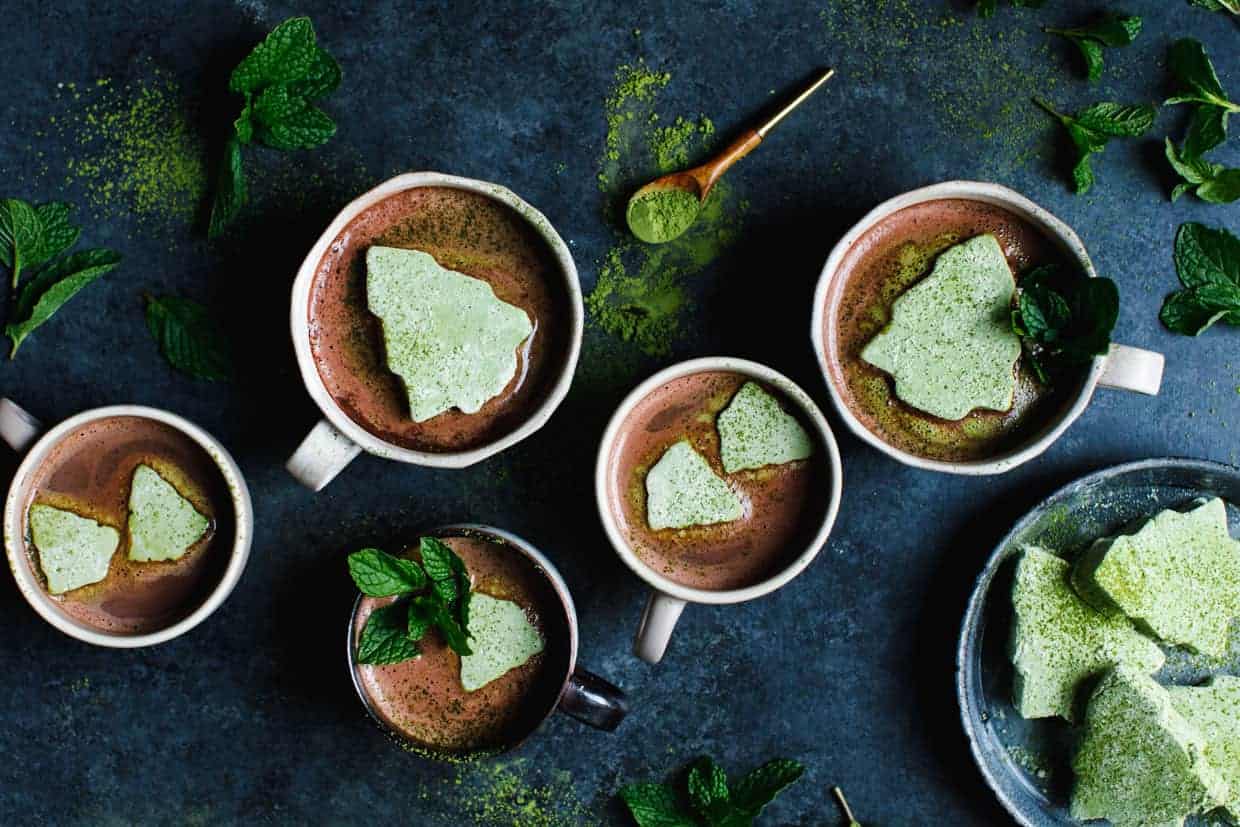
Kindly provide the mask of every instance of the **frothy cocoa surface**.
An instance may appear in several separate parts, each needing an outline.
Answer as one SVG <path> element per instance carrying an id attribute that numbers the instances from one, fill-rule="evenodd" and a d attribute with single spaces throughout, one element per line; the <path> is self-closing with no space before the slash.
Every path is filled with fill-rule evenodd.
<path id="1" fill-rule="evenodd" d="M 442 187 L 424 187 L 399 192 L 365 209 L 341 231 L 320 263 L 311 289 L 308 316 L 312 353 L 326 389 L 349 417 L 369 432 L 390 443 L 421 451 L 462 451 L 493 441 L 516 429 L 548 395 L 570 350 L 570 300 L 550 246 L 521 215 L 501 202 L 471 191 Z M 365 286 L 365 253 L 373 245 L 420 250 L 433 256 L 442 266 L 488 282 L 500 299 L 522 309 L 530 316 L 535 331 L 520 347 L 517 373 L 506 388 L 472 415 L 453 409 L 419 424 L 411 419 L 401 381 L 386 368 L 380 322 L 368 311 Z"/>
<path id="2" fill-rule="evenodd" d="M 433 629 L 420 640 L 421 657 L 395 665 L 356 665 L 357 679 L 375 714 L 406 739 L 438 755 L 466 755 L 505 749 L 532 732 L 557 703 L 570 661 L 568 621 L 562 602 L 542 569 L 519 551 L 488 535 L 469 535 L 441 537 L 463 560 L 472 578 L 473 590 L 518 604 L 545 640 L 544 650 L 519 667 L 473 692 L 466 692 L 460 682 L 460 659 Z M 393 602 L 393 598 L 362 598 L 354 619 L 355 642 L 372 611 Z M 417 557 L 411 547 L 404 556 Z"/>
<path id="3" fill-rule="evenodd" d="M 193 439 L 170 425 L 143 417 L 121 416 L 92 421 L 64 437 L 36 470 L 27 489 L 21 527 L 28 553 L 27 559 L 38 581 L 44 582 L 37 551 L 30 539 L 27 517 L 29 506 L 36 502 L 71 511 L 117 529 L 121 538 L 105 580 L 51 598 L 67 616 L 106 632 L 139 635 L 168 627 L 197 609 L 220 580 L 226 568 L 235 534 L 232 501 L 225 478 L 212 458 Z M 176 561 L 136 562 L 128 560 L 128 501 L 133 473 L 141 463 L 153 468 L 210 521 L 206 534 L 183 556 Z"/>
<path id="4" fill-rule="evenodd" d="M 837 321 L 835 341 L 829 340 L 829 327 L 824 332 L 831 380 L 857 419 L 884 441 L 911 454 L 946 461 L 983 460 L 1010 451 L 1033 439 L 1077 392 L 1076 382 L 1063 382 L 1052 391 L 1041 385 L 1024 358 L 1017 365 L 1017 385 L 1013 407 L 1005 412 L 976 410 L 957 421 L 943 420 L 909 406 L 896 397 L 891 377 L 861 359 L 863 347 L 890 322 L 892 304 L 903 292 L 929 274 L 940 251 L 985 232 L 996 236 L 1017 279 L 1035 266 L 1055 263 L 1067 266 L 1068 259 L 1059 247 L 1030 222 L 1000 207 L 968 199 L 945 199 L 921 203 L 893 213 L 863 234 L 843 258 L 827 300 L 826 319 L 834 314 Z"/>
<path id="5" fill-rule="evenodd" d="M 652 569 L 682 585 L 707 590 L 728 590 L 756 584 L 776 574 L 801 552 L 822 523 L 829 504 L 825 449 L 815 436 L 814 455 L 805 460 L 724 475 L 715 418 L 745 382 L 754 380 L 735 372 L 711 371 L 681 377 L 663 385 L 642 399 L 625 418 L 610 452 L 607 491 L 609 507 L 629 547 Z M 744 517 L 730 523 L 655 531 L 646 520 L 646 474 L 670 446 L 686 438 L 743 500 Z M 794 406 L 785 403 L 784 410 L 797 417 L 810 435 L 817 433 Z M 757 383 L 783 403 L 783 396 L 777 389 Z"/>

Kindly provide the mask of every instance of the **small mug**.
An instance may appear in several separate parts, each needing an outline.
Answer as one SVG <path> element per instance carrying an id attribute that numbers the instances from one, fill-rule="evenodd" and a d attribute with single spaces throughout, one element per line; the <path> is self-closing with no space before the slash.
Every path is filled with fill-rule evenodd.
<path id="1" fill-rule="evenodd" d="M 254 518 L 250 493 L 239 468 L 227 450 L 212 436 L 188 420 L 164 410 L 134 405 L 119 405 L 92 409 L 70 417 L 49 430 L 23 409 L 7 398 L 0 398 L 0 438 L 16 452 L 26 454 L 12 479 L 3 513 L 5 544 L 9 565 L 22 596 L 43 619 L 65 634 L 90 644 L 114 648 L 134 648 L 154 645 L 171 640 L 196 627 L 220 607 L 235 588 L 247 564 L 253 532 Z M 165 424 L 189 437 L 215 462 L 229 491 L 234 517 L 235 532 L 228 562 L 217 583 L 199 606 L 186 616 L 166 627 L 145 633 L 107 632 L 79 621 L 60 610 L 38 580 L 32 567 L 21 526 L 29 495 L 29 484 L 34 473 L 62 439 L 89 423 L 112 417 L 139 417 Z"/>
<path id="2" fill-rule="evenodd" d="M 506 548 L 524 555 L 545 578 L 558 598 L 564 613 L 562 626 L 563 634 L 564 668 L 557 693 L 548 693 L 545 708 L 538 709 L 522 732 L 515 734 L 507 743 L 479 755 L 510 751 L 523 743 L 555 712 L 562 712 L 597 729 L 614 732 L 628 712 L 626 693 L 614 685 L 577 665 L 579 626 L 574 602 L 563 578 L 550 561 L 534 546 L 512 533 L 490 526 L 478 524 L 450 524 L 426 532 L 427 536 L 480 535 L 497 540 Z M 357 615 L 365 596 L 359 594 L 349 618 L 346 653 L 351 678 L 358 696 L 371 719 L 391 736 L 427 756 L 454 759 L 476 755 L 445 754 L 407 737 L 386 720 L 370 699 L 358 673 L 359 665 L 356 659 L 359 634 Z"/>
<path id="3" fill-rule="evenodd" d="M 420 466 L 462 469 L 485 459 L 517 443 L 541 429 L 569 391 L 581 347 L 584 322 L 583 300 L 575 265 L 567 245 L 545 217 L 513 192 L 496 184 L 433 172 L 413 172 L 396 176 L 351 201 L 326 228 L 301 265 L 293 285 L 290 322 L 297 363 L 306 388 L 324 416 L 301 443 L 285 466 L 300 483 L 316 491 L 321 490 L 363 450 L 374 455 Z M 570 310 L 568 349 L 547 395 L 516 428 L 488 443 L 465 450 L 436 452 L 415 450 L 381 439 L 357 423 L 343 410 L 325 387 L 312 353 L 308 311 L 315 275 L 328 248 L 350 221 L 372 205 L 402 191 L 425 187 L 453 188 L 474 192 L 502 203 L 524 219 L 547 244 L 555 259 L 559 277 L 563 279 Z"/>
<path id="4" fill-rule="evenodd" d="M 825 544 L 838 514 L 843 484 L 842 464 L 836 440 L 820 409 L 799 386 L 782 374 L 759 363 L 732 357 L 705 357 L 682 362 L 661 370 L 637 386 L 619 405 L 603 435 L 596 463 L 595 484 L 596 502 L 606 535 L 623 562 L 652 588 L 635 638 L 634 653 L 648 663 L 658 663 L 663 657 L 677 622 L 687 603 L 723 605 L 742 603 L 762 597 L 782 587 L 807 568 Z M 825 462 L 829 475 L 826 507 L 819 525 L 808 542 L 784 568 L 760 582 L 740 588 L 721 590 L 694 588 L 675 582 L 645 563 L 631 548 L 617 523 L 609 478 L 613 449 L 626 419 L 636 406 L 651 393 L 671 381 L 689 375 L 715 371 L 736 373 L 777 389 L 803 416 L 825 454 L 814 461 Z"/>
<path id="5" fill-rule="evenodd" d="M 1055 414 L 1051 422 L 1025 443 L 995 457 L 978 460 L 947 461 L 918 456 L 894 446 L 865 426 L 849 407 L 839 386 L 844 382 L 837 345 L 838 312 L 844 285 L 835 278 L 846 255 L 862 235 L 894 213 L 924 202 L 949 199 L 978 201 L 1005 209 L 1038 228 L 1076 261 L 1088 277 L 1098 276 L 1084 244 L 1069 226 L 1045 209 L 1010 188 L 988 182 L 952 181 L 917 189 L 884 202 L 869 212 L 842 237 L 829 254 L 815 291 L 811 332 L 812 343 L 835 409 L 851 431 L 863 441 L 904 464 L 921 469 L 964 475 L 988 475 L 1006 472 L 1044 453 L 1084 411 L 1098 385 L 1156 396 L 1160 388 L 1164 366 L 1163 354 L 1113 343 L 1107 355 L 1095 357 L 1075 396 Z"/>

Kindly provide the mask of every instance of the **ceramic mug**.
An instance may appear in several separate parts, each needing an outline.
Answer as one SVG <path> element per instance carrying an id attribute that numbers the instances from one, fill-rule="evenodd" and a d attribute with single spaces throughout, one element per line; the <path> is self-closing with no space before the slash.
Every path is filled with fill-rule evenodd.
<path id="1" fill-rule="evenodd" d="M 843 483 L 841 461 L 836 441 L 823 415 L 811 398 L 794 382 L 778 372 L 759 363 L 731 357 L 706 357 L 679 363 L 658 372 L 640 384 L 621 402 L 604 432 L 597 459 L 595 478 L 595 498 L 605 533 L 621 560 L 652 588 L 635 638 L 634 653 L 646 662 L 657 663 L 662 659 L 679 618 L 687 603 L 722 605 L 742 603 L 765 596 L 787 584 L 809 565 L 825 544 L 838 513 Z M 627 417 L 639 403 L 655 390 L 678 378 L 710 371 L 737 373 L 777 389 L 803 416 L 824 452 L 814 461 L 825 462 L 829 476 L 826 507 L 820 523 L 811 538 L 781 570 L 762 581 L 742 588 L 719 590 L 694 588 L 675 582 L 645 563 L 628 544 L 617 521 L 609 477 L 614 447 Z"/>
<path id="2" fill-rule="evenodd" d="M 221 606 L 236 586 L 248 561 L 254 520 L 250 493 L 239 468 L 225 448 L 212 436 L 186 419 L 163 410 L 135 405 L 119 405 L 93 409 L 78 414 L 47 430 L 31 415 L 7 398 L 0 398 L 0 438 L 16 452 L 25 454 L 10 485 L 3 516 L 5 544 L 9 565 L 22 596 L 42 618 L 67 635 L 91 644 L 115 648 L 135 648 L 163 643 L 184 634 L 201 623 Z M 230 492 L 235 529 L 229 560 L 217 584 L 194 611 L 171 625 L 151 632 L 130 634 L 104 631 L 76 620 L 60 609 L 35 575 L 21 528 L 23 513 L 28 505 L 30 480 L 42 463 L 63 438 L 94 421 L 121 416 L 143 418 L 159 422 L 178 430 L 199 445 L 215 462 Z"/>
<path id="3" fill-rule="evenodd" d="M 487 754 L 514 749 L 526 740 L 555 712 L 562 712 L 593 727 L 607 731 L 615 731 L 627 713 L 627 700 L 624 692 L 607 681 L 577 665 L 579 635 L 576 609 L 567 585 L 554 565 L 533 545 L 512 533 L 490 526 L 478 524 L 451 524 L 428 531 L 427 536 L 481 535 L 525 556 L 545 578 L 559 599 L 563 612 L 563 624 L 556 624 L 563 632 L 564 670 L 558 680 L 559 692 L 547 695 L 545 708 L 536 709 L 525 730 L 497 749 L 489 750 Z M 359 675 L 360 664 L 356 662 L 357 646 L 360 635 L 357 615 L 364 597 L 359 594 L 349 618 L 346 652 L 349 671 L 357 694 L 368 714 L 383 730 L 396 739 L 431 757 L 459 759 L 461 754 L 443 755 L 406 736 L 386 720 L 370 699 Z"/>
<path id="4" fill-rule="evenodd" d="M 299 446 L 285 466 L 300 483 L 314 490 L 321 490 L 363 450 L 374 455 L 415 465 L 461 469 L 494 455 L 533 434 L 545 424 L 569 390 L 580 351 L 584 320 L 583 300 L 575 264 L 565 242 L 542 214 L 509 190 L 495 184 L 433 172 L 416 172 L 398 175 L 353 200 L 336 216 L 309 252 L 299 270 L 293 285 L 290 324 L 298 366 L 305 386 L 324 416 Z M 331 244 L 350 221 L 372 205 L 401 191 L 424 187 L 454 188 L 478 193 L 506 205 L 525 220 L 547 244 L 557 264 L 557 273 L 563 280 L 570 310 L 568 348 L 549 392 L 518 427 L 491 442 L 466 450 L 437 452 L 413 450 L 381 439 L 358 424 L 342 409 L 325 387 L 312 354 L 309 324 L 311 289 L 320 263 Z"/>
<path id="5" fill-rule="evenodd" d="M 836 278 L 846 254 L 866 232 L 899 210 L 928 201 L 958 199 L 977 201 L 1003 208 L 1037 227 L 1075 260 L 1090 278 L 1098 275 L 1082 241 L 1063 221 L 1017 192 L 997 184 L 966 181 L 951 181 L 914 190 L 886 201 L 869 212 L 842 237 L 828 257 L 815 291 L 811 338 L 834 407 L 847 426 L 858 438 L 908 466 L 962 475 L 986 475 L 1006 472 L 1044 453 L 1084 411 L 1098 386 L 1158 395 L 1164 368 L 1164 357 L 1158 353 L 1113 343 L 1107 355 L 1095 357 L 1077 392 L 1032 439 L 999 456 L 982 460 L 950 461 L 920 457 L 893 446 L 864 425 L 847 405 L 841 387 L 844 382 L 837 345 L 837 318 L 844 287 Z"/>

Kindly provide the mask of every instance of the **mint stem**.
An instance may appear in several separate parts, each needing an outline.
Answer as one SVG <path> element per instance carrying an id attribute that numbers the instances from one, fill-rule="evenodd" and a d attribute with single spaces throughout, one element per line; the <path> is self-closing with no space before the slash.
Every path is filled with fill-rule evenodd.
<path id="1" fill-rule="evenodd" d="M 1055 109 L 1053 105 L 1044 99 L 1038 96 L 1034 96 L 1032 100 L 1036 105 L 1062 122 L 1066 122 L 1066 117 Z"/>

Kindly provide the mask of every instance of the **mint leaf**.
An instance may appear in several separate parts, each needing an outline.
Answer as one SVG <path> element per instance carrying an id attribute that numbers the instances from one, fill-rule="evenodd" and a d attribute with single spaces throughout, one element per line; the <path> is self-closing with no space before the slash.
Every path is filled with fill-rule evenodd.
<path id="1" fill-rule="evenodd" d="M 1201 105 L 1194 107 L 1184 140 L 1183 155 L 1190 158 L 1198 158 L 1225 142 L 1227 135 L 1227 112 L 1223 108 L 1209 105 Z"/>
<path id="2" fill-rule="evenodd" d="M 1166 100 L 1168 104 L 1189 103 L 1203 103 L 1221 107 L 1233 112 L 1240 110 L 1240 106 L 1230 101 L 1217 74 L 1214 66 L 1201 42 L 1187 37 L 1174 43 L 1169 54 L 1168 66 L 1176 79 L 1184 89 L 1182 93 Z"/>
<path id="3" fill-rule="evenodd" d="M 36 207 L 35 212 L 41 225 L 42 242 L 38 256 L 26 262 L 30 265 L 40 265 L 66 251 L 77 242 L 81 229 L 71 223 L 69 217 L 72 207 L 66 202 L 51 202 Z"/>
<path id="4" fill-rule="evenodd" d="M 688 773 L 687 786 L 690 803 L 699 815 L 712 827 L 721 823 L 732 811 L 727 777 L 725 772 L 711 757 L 704 757 L 696 761 Z"/>
<path id="5" fill-rule="evenodd" d="M 318 108 L 307 105 L 307 107 L 289 115 L 276 123 L 260 125 L 255 132 L 256 139 L 264 145 L 277 150 L 290 151 L 315 148 L 326 142 L 335 134 L 336 126 L 329 116 Z"/>
<path id="6" fill-rule="evenodd" d="M 421 568 L 413 561 L 399 558 L 378 549 L 368 548 L 349 554 L 348 567 L 353 580 L 362 593 L 372 597 L 384 597 L 402 595 L 421 589 L 426 585 L 426 577 Z"/>
<path id="7" fill-rule="evenodd" d="M 772 801 L 778 794 L 801 778 L 805 771 L 804 766 L 795 760 L 787 759 L 775 759 L 750 772 L 735 785 L 732 792 L 732 799 L 735 806 L 752 818 L 756 818 L 764 807 Z"/>
<path id="8" fill-rule="evenodd" d="M 164 356 L 173 368 L 194 378 L 214 381 L 230 379 L 233 374 L 228 340 L 205 306 L 188 299 L 174 296 L 155 297 L 147 295 L 146 318 L 147 326 Z"/>
<path id="9" fill-rule="evenodd" d="M 1152 126 L 1158 112 L 1153 105 L 1126 105 L 1110 102 L 1097 103 L 1079 112 L 1074 116 L 1065 115 L 1057 111 L 1052 104 L 1041 98 L 1035 97 L 1033 102 L 1057 119 L 1065 128 L 1077 151 L 1078 159 L 1073 171 L 1074 188 L 1077 194 L 1087 193 L 1094 186 L 1095 178 L 1091 164 L 1092 156 L 1102 151 L 1112 137 L 1136 137 L 1145 134 Z"/>
<path id="10" fill-rule="evenodd" d="M 7 198 L 0 201 L 0 258 L 12 271 L 12 288 L 17 288 L 23 266 L 34 266 L 42 253 L 43 245 L 42 224 L 36 211 L 29 203 L 18 199 Z"/>
<path id="11" fill-rule="evenodd" d="M 1185 223 L 1178 231 L 1175 244 L 1175 261 L 1178 277 L 1185 289 L 1172 294 L 1166 299 L 1160 313 L 1160 319 L 1169 330 L 1186 335 L 1198 335 L 1217 322 L 1240 325 L 1240 239 L 1223 229 L 1216 229 L 1195 223 Z"/>
<path id="12" fill-rule="evenodd" d="M 1189 0 L 1190 4 L 1213 11 L 1228 11 L 1234 14 L 1240 15 L 1240 0 Z"/>
<path id="13" fill-rule="evenodd" d="M 445 603 L 452 604 L 463 592 L 461 588 L 463 577 L 465 587 L 464 592 L 468 591 L 468 573 L 462 560 L 446 544 L 434 537 L 422 537 L 419 549 L 423 567 L 432 582 L 432 589 Z"/>
<path id="14" fill-rule="evenodd" d="M 436 594 L 416 596 L 412 602 L 413 609 L 417 611 L 439 630 L 448 646 L 459 655 L 465 656 L 473 654 L 469 645 L 467 633 L 454 616 L 449 605 L 440 599 Z"/>
<path id="15" fill-rule="evenodd" d="M 409 608 L 406 633 L 408 638 L 415 641 L 421 640 L 433 623 L 432 613 L 424 605 L 411 601 Z"/>
<path id="16" fill-rule="evenodd" d="M 240 212 L 247 200 L 247 186 L 242 164 L 241 139 L 236 135 L 231 135 L 226 142 L 224 157 L 216 180 L 215 193 L 210 215 L 208 233 L 209 238 L 218 238 Z"/>
<path id="17" fill-rule="evenodd" d="M 1108 353 L 1111 334 L 1118 318 L 1119 306 L 1118 288 L 1110 279 L 1087 277 L 1077 271 L 1065 272 L 1056 267 L 1044 266 L 1031 271 L 1020 280 L 1017 307 L 1012 316 L 1012 330 L 1021 338 L 1031 365 L 1044 384 L 1050 384 L 1057 375 L 1069 373 L 1072 368 L 1088 363 L 1095 356 Z"/>
<path id="18" fill-rule="evenodd" d="M 1195 191 L 1202 200 L 1213 203 L 1230 203 L 1240 198 L 1240 169 L 1229 169 L 1199 157 L 1193 157 L 1184 152 L 1179 152 L 1169 138 L 1165 142 L 1165 154 L 1172 167 L 1183 180 L 1173 191 L 1172 198 L 1173 202 L 1189 191 Z"/>
<path id="19" fill-rule="evenodd" d="M 120 254 L 104 249 L 95 249 L 77 253 L 53 261 L 26 284 L 18 298 L 11 322 L 5 328 L 6 335 L 12 340 L 11 359 L 15 356 L 22 343 L 32 332 L 50 319 L 58 310 L 82 289 L 117 266 L 121 259 Z"/>
<path id="20" fill-rule="evenodd" d="M 313 62 L 301 78 L 289 82 L 288 87 L 290 92 L 311 101 L 326 96 L 337 89 L 342 79 L 342 72 L 340 66 L 328 52 L 320 47 L 316 47 Z"/>
<path id="21" fill-rule="evenodd" d="M 1195 193 L 1205 202 L 1220 204 L 1232 203 L 1240 199 L 1240 168 L 1231 168 L 1220 171 L 1214 178 L 1199 185 Z"/>
<path id="22" fill-rule="evenodd" d="M 638 827 L 698 827 L 697 821 L 685 811 L 674 789 L 667 785 L 655 783 L 638 783 L 624 786 L 619 793 Z"/>
<path id="23" fill-rule="evenodd" d="M 357 646 L 356 661 L 360 664 L 385 665 L 398 663 L 419 656 L 420 650 L 416 642 L 407 638 L 405 613 L 408 609 L 408 603 L 398 602 L 374 610 L 368 617 Z"/>
<path id="24" fill-rule="evenodd" d="M 1044 27 L 1045 32 L 1065 37 L 1079 49 L 1086 62 L 1088 79 L 1092 82 L 1098 80 L 1101 76 L 1104 61 L 1103 54 L 1103 47 L 1117 48 L 1131 44 L 1139 34 L 1142 28 L 1142 18 L 1134 17 L 1111 17 L 1083 26 L 1067 29 Z"/>
<path id="25" fill-rule="evenodd" d="M 285 21 L 276 27 L 234 70 L 230 78 L 229 89 L 237 93 L 251 93 L 270 85 L 303 80 L 317 64 L 318 57 L 313 26 L 308 17 L 297 17 Z"/>

